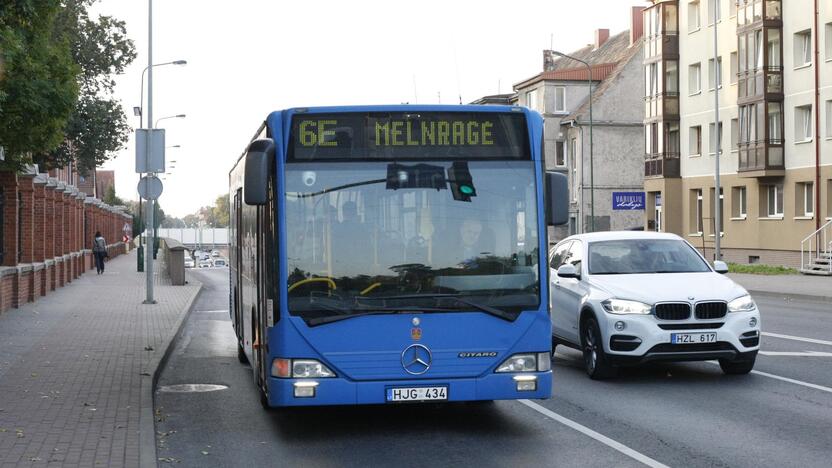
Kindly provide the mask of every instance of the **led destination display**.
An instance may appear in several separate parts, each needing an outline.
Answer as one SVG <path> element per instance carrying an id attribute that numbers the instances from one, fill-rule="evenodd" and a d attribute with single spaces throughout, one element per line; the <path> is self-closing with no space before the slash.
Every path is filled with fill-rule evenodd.
<path id="1" fill-rule="evenodd" d="M 518 113 L 426 112 L 403 113 L 373 113 L 318 114 L 298 115 L 293 119 L 289 160 L 418 159 L 530 159 L 524 114 Z"/>

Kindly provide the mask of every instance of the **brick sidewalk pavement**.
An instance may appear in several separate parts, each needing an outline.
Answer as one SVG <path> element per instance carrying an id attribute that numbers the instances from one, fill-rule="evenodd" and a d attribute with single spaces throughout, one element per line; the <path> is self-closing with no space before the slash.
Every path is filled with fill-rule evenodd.
<path id="1" fill-rule="evenodd" d="M 155 294 L 158 304 L 150 306 L 141 304 L 145 297 L 144 274 L 135 272 L 136 260 L 134 252 L 109 261 L 104 275 L 87 272 L 70 285 L 19 309 L 14 309 L 0 315 L 0 466 L 129 466 L 156 465 L 155 452 L 146 449 L 155 445 L 152 412 L 152 391 L 153 374 L 202 285 L 194 281 L 184 286 L 167 286 L 156 280 Z"/>

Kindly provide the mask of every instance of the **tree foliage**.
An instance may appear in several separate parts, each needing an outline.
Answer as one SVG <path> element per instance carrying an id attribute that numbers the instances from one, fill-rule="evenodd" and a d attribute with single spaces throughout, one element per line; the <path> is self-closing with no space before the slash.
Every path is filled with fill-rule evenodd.
<path id="1" fill-rule="evenodd" d="M 0 146 L 4 146 L 6 151 L 6 161 L 0 164 L 3 169 L 19 170 L 23 165 L 30 162 L 30 155 L 54 150 L 63 140 L 66 126 L 78 97 L 79 85 L 77 78 L 80 68 L 73 60 L 71 42 L 66 32 L 60 26 L 61 2 L 57 0 L 3 0 L 0 4 L 0 123 Z"/>

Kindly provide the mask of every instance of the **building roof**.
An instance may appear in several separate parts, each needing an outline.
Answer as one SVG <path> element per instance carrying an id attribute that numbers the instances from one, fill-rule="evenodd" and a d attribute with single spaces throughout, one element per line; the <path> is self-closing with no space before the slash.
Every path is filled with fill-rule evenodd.
<path id="1" fill-rule="evenodd" d="M 611 37 L 597 49 L 591 44 L 568 54 L 578 59 L 585 61 L 591 65 L 593 81 L 602 81 L 610 74 L 621 60 L 628 56 L 631 51 L 630 42 L 630 30 L 625 30 Z M 558 80 L 567 81 L 588 79 L 586 67 L 580 62 L 562 57 L 555 59 L 550 69 L 520 82 L 514 85 L 514 89 L 523 88 L 544 80 Z"/>
<path id="2" fill-rule="evenodd" d="M 620 75 L 633 58 L 635 58 L 641 52 L 641 38 L 636 43 L 626 49 L 620 60 L 607 76 L 603 80 L 598 86 L 594 88 L 592 95 L 592 101 L 595 102 L 604 95 L 605 92 L 616 82 L 616 78 Z M 561 122 L 567 122 L 573 120 L 578 120 L 583 114 L 588 112 L 589 104 L 589 99 L 586 99 L 580 106 L 575 109 L 566 117 Z"/>
<path id="3" fill-rule="evenodd" d="M 484 104 L 489 104 L 510 105 L 512 98 L 516 95 L 513 93 L 506 94 L 499 94 L 484 96 L 470 103 L 471 104 L 483 105 Z"/>

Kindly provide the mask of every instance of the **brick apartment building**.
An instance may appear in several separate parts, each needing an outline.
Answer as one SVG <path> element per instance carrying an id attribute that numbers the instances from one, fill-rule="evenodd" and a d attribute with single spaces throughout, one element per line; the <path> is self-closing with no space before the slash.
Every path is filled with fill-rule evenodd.
<path id="1" fill-rule="evenodd" d="M 22 173 L 0 172 L 0 266 L 0 312 L 31 302 L 68 283 L 93 266 L 92 243 L 95 232 L 100 231 L 108 242 L 108 248 L 111 258 L 126 250 L 122 238 L 124 225 L 132 225 L 132 217 L 121 207 L 112 207 L 93 197 L 88 196 L 66 181 L 75 181 L 73 171 L 63 170 L 40 174 L 34 166 Z"/>

